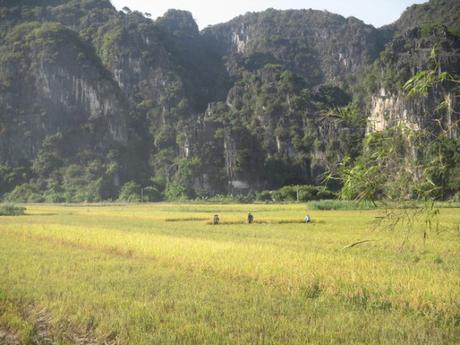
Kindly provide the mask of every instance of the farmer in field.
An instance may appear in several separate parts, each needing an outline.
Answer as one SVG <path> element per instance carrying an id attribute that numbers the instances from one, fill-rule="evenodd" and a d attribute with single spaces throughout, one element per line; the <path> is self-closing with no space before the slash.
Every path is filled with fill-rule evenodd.
<path id="1" fill-rule="evenodd" d="M 220 221 L 219 217 L 220 216 L 216 214 L 215 216 L 214 214 L 213 221 L 213 225 L 218 225 Z"/>
<path id="2" fill-rule="evenodd" d="M 248 224 L 252 224 L 254 220 L 254 216 L 249 212 L 247 218 L 247 220 Z"/>
<path id="3" fill-rule="evenodd" d="M 307 214 L 304 219 L 305 223 L 311 223 L 311 219 L 310 215 Z"/>

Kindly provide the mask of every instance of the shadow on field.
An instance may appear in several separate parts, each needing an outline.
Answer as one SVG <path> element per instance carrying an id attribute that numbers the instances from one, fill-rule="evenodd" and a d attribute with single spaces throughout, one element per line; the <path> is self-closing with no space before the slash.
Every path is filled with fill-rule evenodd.
<path id="1" fill-rule="evenodd" d="M 188 222 L 201 221 L 205 221 L 209 219 L 207 218 L 201 218 L 188 217 L 184 218 L 167 218 L 166 217 L 165 222 Z"/>
<path id="2" fill-rule="evenodd" d="M 59 214 L 57 213 L 25 213 L 24 216 L 56 216 Z"/>

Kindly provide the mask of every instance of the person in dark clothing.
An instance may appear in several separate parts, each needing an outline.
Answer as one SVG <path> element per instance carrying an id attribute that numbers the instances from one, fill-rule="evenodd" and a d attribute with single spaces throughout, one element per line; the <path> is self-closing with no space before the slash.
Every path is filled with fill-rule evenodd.
<path id="1" fill-rule="evenodd" d="M 252 224 L 254 221 L 254 217 L 249 211 L 247 218 L 247 220 L 248 224 Z"/>
<path id="2" fill-rule="evenodd" d="M 219 217 L 220 216 L 216 214 L 215 216 L 214 214 L 213 221 L 213 225 L 218 225 L 220 221 Z"/>

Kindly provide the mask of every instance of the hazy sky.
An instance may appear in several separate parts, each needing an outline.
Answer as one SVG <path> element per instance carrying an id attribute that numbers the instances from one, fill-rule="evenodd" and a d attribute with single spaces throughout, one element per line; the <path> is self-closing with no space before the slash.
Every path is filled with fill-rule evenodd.
<path id="1" fill-rule="evenodd" d="M 311 8 L 321 10 L 326 10 L 346 16 L 354 16 L 369 24 L 379 27 L 386 24 L 389 24 L 396 20 L 405 9 L 409 6 L 416 3 L 423 3 L 428 0 L 230 0 L 222 1 L 177 0 L 111 0 L 114 6 L 120 9 L 125 6 L 129 7 L 132 10 L 151 13 L 154 19 L 165 13 L 167 9 L 173 8 L 191 11 L 201 29 L 209 25 L 224 22 L 249 11 L 260 11 L 268 8 L 283 9 L 306 9 Z"/>

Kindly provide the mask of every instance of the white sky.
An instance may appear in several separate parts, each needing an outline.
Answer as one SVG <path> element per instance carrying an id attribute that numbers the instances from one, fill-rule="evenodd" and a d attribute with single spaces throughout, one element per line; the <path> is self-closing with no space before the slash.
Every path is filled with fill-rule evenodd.
<path id="1" fill-rule="evenodd" d="M 213 1 L 209 0 L 202 1 L 196 0 L 111 0 L 113 4 L 118 10 L 126 6 L 133 10 L 151 13 L 154 19 L 164 14 L 170 8 L 186 10 L 191 11 L 200 28 L 214 24 L 225 22 L 241 14 L 251 11 L 261 11 L 268 8 L 283 9 L 306 9 L 311 8 L 321 10 L 327 10 L 330 12 L 340 14 L 346 17 L 353 16 L 358 18 L 369 24 L 379 27 L 394 22 L 408 6 L 417 3 L 423 3 L 428 0 L 228 0 L 224 1 L 218 0 Z"/>

